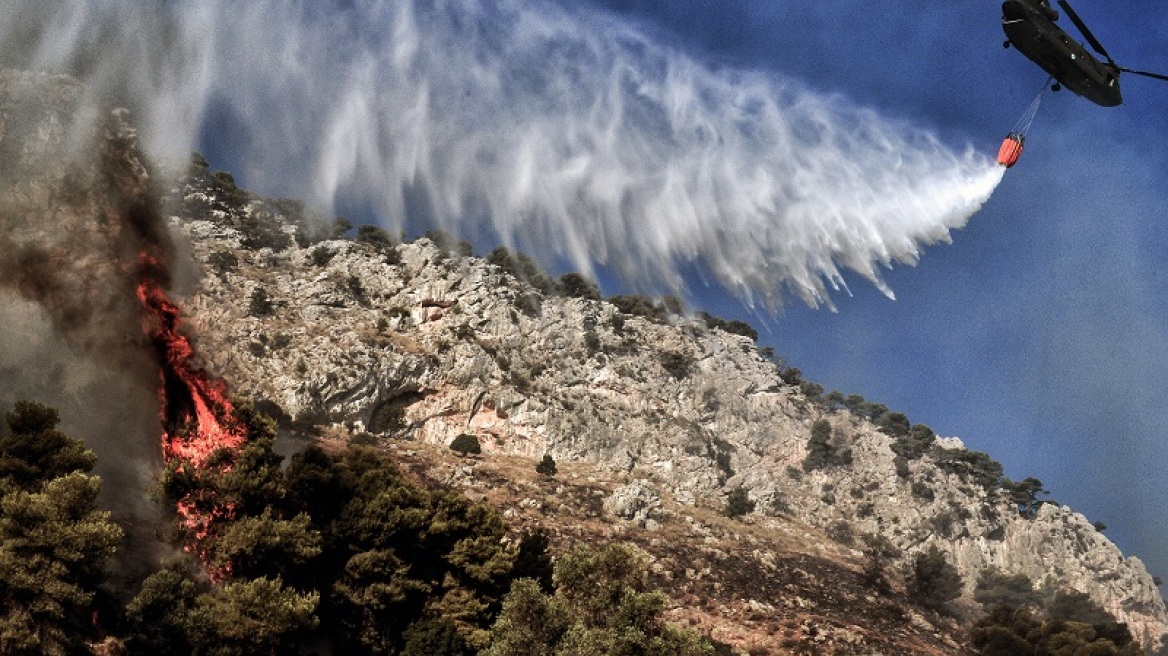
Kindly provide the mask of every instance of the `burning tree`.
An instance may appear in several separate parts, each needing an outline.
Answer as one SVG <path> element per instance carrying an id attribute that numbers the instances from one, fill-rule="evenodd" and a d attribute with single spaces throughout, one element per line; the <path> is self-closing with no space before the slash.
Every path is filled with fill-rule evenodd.
<path id="1" fill-rule="evenodd" d="M 216 521 L 233 518 L 236 511 L 234 504 L 217 496 L 214 487 L 199 484 L 199 480 L 209 474 L 223 473 L 231 467 L 236 453 L 249 439 L 248 428 L 227 395 L 225 383 L 194 364 L 195 350 L 190 340 L 181 330 L 181 311 L 169 298 L 164 289 L 165 271 L 157 258 L 145 253 L 140 256 L 140 271 L 137 295 L 146 312 L 144 328 L 157 352 L 160 369 L 160 394 L 162 426 L 162 449 L 167 468 L 167 493 L 176 503 L 177 512 L 192 541 L 187 547 L 202 555 L 200 545 Z"/>

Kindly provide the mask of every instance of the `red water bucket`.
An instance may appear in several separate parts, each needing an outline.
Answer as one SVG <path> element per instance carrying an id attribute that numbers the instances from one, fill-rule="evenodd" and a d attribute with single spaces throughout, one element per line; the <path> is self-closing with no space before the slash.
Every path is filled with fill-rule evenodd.
<path id="1" fill-rule="evenodd" d="M 999 150 L 997 162 L 1004 167 L 1009 168 L 1016 164 L 1022 152 L 1024 139 L 1019 133 L 1011 132 L 1003 141 Z"/>

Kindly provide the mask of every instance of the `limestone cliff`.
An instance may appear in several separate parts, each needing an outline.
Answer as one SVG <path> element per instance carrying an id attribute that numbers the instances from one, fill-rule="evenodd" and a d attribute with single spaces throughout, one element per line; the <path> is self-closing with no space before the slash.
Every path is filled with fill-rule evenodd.
<path id="1" fill-rule="evenodd" d="M 978 481 L 979 460 L 954 440 L 943 440 L 911 458 L 896 457 L 897 439 L 848 409 L 808 397 L 745 337 L 706 327 L 704 322 L 677 316 L 655 320 L 623 313 L 609 302 L 543 294 L 482 259 L 449 253 L 426 238 L 399 245 L 325 238 L 297 204 L 256 199 L 236 189 L 229 176 L 214 176 L 199 162 L 171 192 L 173 225 L 186 236 L 202 272 L 197 289 L 183 300 L 208 369 L 227 378 L 239 394 L 267 403 L 291 423 L 339 425 L 386 440 L 413 439 L 442 445 L 463 432 L 478 435 L 485 451 L 592 463 L 628 474 L 637 487 L 609 507 L 636 506 L 626 514 L 650 530 L 654 488 L 688 505 L 722 508 L 727 492 L 741 485 L 757 504 L 755 513 L 789 518 L 841 537 L 874 532 L 888 537 L 907 557 L 936 543 L 961 570 L 969 594 L 979 574 L 991 567 L 1028 576 L 1034 583 L 1083 591 L 1128 625 L 1147 649 L 1157 648 L 1168 623 L 1164 602 L 1140 560 L 1123 554 L 1078 513 L 1047 503 L 1025 514 L 995 485 Z M 850 461 L 803 471 L 813 424 L 824 419 L 831 425 L 832 449 L 850 451 Z"/>

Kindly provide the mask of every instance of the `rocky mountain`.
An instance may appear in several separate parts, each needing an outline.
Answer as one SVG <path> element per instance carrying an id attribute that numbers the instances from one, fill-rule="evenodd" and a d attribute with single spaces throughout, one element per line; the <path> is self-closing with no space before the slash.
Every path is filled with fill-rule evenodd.
<path id="1" fill-rule="evenodd" d="M 1151 577 L 1138 559 L 1126 556 L 1079 513 L 1036 498 L 1040 488 L 1002 480 L 1000 464 L 864 399 L 823 394 L 759 350 L 749 336 L 723 330 L 639 298 L 601 301 L 595 293 L 555 293 L 547 280 L 523 280 L 513 254 L 497 252 L 487 261 L 441 235 L 401 244 L 374 229 L 364 229 L 357 240 L 334 238 L 299 203 L 259 199 L 239 190 L 228 174 L 213 174 L 198 157 L 185 177 L 168 191 L 171 225 L 185 237 L 200 269 L 194 289 L 182 299 L 207 370 L 229 380 L 237 394 L 257 400 L 290 427 L 332 426 L 332 432 L 384 444 L 422 443 L 443 446 L 465 432 L 479 437 L 488 460 L 496 454 L 537 460 L 548 453 L 558 462 L 588 464 L 607 474 L 604 509 L 650 535 L 661 527 L 664 498 L 686 512 L 724 508 L 729 493 L 742 488 L 755 505 L 748 521 L 802 527 L 823 544 L 803 544 L 803 553 L 838 549 L 859 568 L 858 535 L 887 537 L 905 560 L 935 545 L 961 572 L 967 604 L 979 576 L 990 570 L 1026 576 L 1037 588 L 1079 590 L 1127 625 L 1147 650 L 1157 649 L 1168 624 L 1168 612 Z M 765 561 L 767 550 L 747 557 Z"/>

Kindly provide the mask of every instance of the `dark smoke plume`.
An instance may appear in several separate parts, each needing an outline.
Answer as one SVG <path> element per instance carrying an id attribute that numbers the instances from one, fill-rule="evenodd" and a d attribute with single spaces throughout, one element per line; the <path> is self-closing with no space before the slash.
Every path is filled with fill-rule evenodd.
<path id="1" fill-rule="evenodd" d="M 97 473 L 104 479 L 103 500 L 129 527 L 131 556 L 142 554 L 159 512 L 145 494 L 159 465 L 157 371 L 142 330 L 142 309 L 134 293 L 143 252 L 165 262 L 174 250 L 150 192 L 150 177 L 138 152 L 137 137 L 123 110 L 95 110 L 84 101 L 81 85 L 67 77 L 0 70 L 0 220 L 0 411 L 7 411 L 17 399 L 35 400 L 60 409 L 64 431 L 83 440 L 99 454 Z M 168 283 L 166 270 L 156 268 L 152 273 Z"/>

